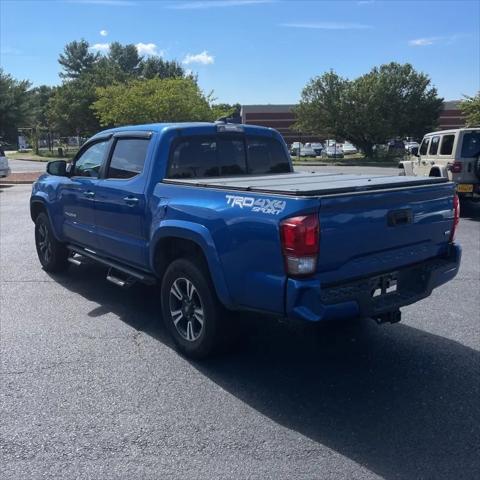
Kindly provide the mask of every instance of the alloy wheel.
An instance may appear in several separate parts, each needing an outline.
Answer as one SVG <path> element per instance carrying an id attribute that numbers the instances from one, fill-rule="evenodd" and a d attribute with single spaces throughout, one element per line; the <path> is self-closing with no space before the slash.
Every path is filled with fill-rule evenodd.
<path id="1" fill-rule="evenodd" d="M 170 314 L 174 325 L 177 331 L 182 338 L 190 342 L 197 340 L 203 331 L 205 315 L 202 301 L 197 289 L 193 283 L 188 279 L 182 277 L 175 280 L 171 287 L 169 295 L 169 302 Z"/>

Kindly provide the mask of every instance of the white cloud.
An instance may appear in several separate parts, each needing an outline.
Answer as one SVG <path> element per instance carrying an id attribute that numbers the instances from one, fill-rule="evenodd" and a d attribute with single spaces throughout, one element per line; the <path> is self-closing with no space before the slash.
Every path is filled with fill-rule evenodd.
<path id="1" fill-rule="evenodd" d="M 110 45 L 109 43 L 98 43 L 91 46 L 90 49 L 96 52 L 100 52 L 104 53 L 109 51 Z"/>
<path id="2" fill-rule="evenodd" d="M 242 6 L 274 3 L 278 0 L 201 0 L 199 1 L 190 1 L 178 3 L 172 3 L 166 7 L 170 9 L 183 10 L 199 9 L 214 8 L 229 7 Z"/>
<path id="3" fill-rule="evenodd" d="M 369 29 L 373 26 L 362 24 L 357 23 L 341 22 L 303 22 L 301 23 L 286 23 L 279 25 L 283 27 L 295 28 L 310 29 L 333 30 L 348 30 Z"/>
<path id="4" fill-rule="evenodd" d="M 108 31 L 104 29 L 99 32 L 101 36 L 106 37 L 108 35 Z"/>
<path id="5" fill-rule="evenodd" d="M 375 0 L 358 0 L 357 3 L 357 5 L 367 5 L 375 3 Z"/>
<path id="6" fill-rule="evenodd" d="M 446 36 L 427 37 L 409 40 L 408 45 L 415 47 L 429 46 L 437 44 L 446 45 L 450 45 L 461 39 L 471 38 L 473 34 L 467 33 L 459 33 Z"/>
<path id="7" fill-rule="evenodd" d="M 139 54 L 142 55 L 159 56 L 163 56 L 164 51 L 158 49 L 157 45 L 153 43 L 144 43 L 140 42 L 135 45 Z"/>
<path id="8" fill-rule="evenodd" d="M 204 51 L 198 54 L 187 54 L 182 62 L 187 65 L 194 63 L 196 63 L 204 65 L 213 64 L 214 62 L 214 57 L 211 55 L 205 50 Z"/>
<path id="9" fill-rule="evenodd" d="M 432 45 L 438 41 L 440 37 L 431 37 L 429 38 L 420 38 L 411 40 L 407 43 L 411 46 L 427 46 Z"/>

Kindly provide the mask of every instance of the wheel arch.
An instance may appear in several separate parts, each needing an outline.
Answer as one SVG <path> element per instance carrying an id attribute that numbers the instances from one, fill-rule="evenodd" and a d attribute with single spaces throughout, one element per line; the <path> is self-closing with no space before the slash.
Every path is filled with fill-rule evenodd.
<path id="1" fill-rule="evenodd" d="M 167 267 L 174 259 L 188 256 L 192 256 L 204 262 L 209 271 L 218 299 L 227 307 L 233 308 L 233 305 L 225 279 L 223 269 L 210 233 L 205 226 L 191 222 L 167 220 L 162 222 L 162 226 L 156 231 L 151 241 L 150 258 L 150 264 L 151 268 L 159 278 L 162 278 Z"/>
<path id="2" fill-rule="evenodd" d="M 448 178 L 448 171 L 446 167 L 439 165 L 433 165 L 430 170 L 429 175 L 429 177 L 439 177 Z"/>
<path id="3" fill-rule="evenodd" d="M 30 215 L 33 222 L 35 222 L 39 214 L 45 212 L 50 222 L 50 224 L 54 236 L 58 241 L 62 241 L 56 228 L 55 222 L 49 207 L 47 201 L 44 197 L 39 195 L 31 196 L 30 203 Z"/>

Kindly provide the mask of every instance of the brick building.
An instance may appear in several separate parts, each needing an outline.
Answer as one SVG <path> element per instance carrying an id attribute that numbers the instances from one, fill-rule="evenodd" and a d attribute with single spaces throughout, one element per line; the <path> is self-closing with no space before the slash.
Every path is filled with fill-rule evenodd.
<path id="1" fill-rule="evenodd" d="M 242 123 L 265 126 L 274 128 L 282 134 L 287 144 L 290 144 L 295 141 L 308 142 L 312 142 L 324 140 L 324 137 L 318 137 L 306 135 L 293 131 L 291 128 L 295 120 L 293 109 L 296 105 L 243 105 L 241 109 L 241 115 Z M 465 120 L 459 109 L 459 101 L 446 101 L 439 119 L 439 130 L 462 127 L 465 126 Z"/>

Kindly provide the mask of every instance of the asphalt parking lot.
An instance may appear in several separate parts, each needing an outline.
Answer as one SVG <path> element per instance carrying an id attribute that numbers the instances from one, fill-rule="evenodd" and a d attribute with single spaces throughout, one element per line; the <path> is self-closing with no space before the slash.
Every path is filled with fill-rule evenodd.
<path id="1" fill-rule="evenodd" d="M 480 293 L 480 207 L 465 209 L 457 237 L 464 249 L 461 270 L 455 280 L 435 291 L 430 298 L 403 310 L 404 319 L 401 324 L 376 326 L 372 321 L 340 327 L 325 327 L 314 335 L 310 330 L 293 329 L 259 317 L 247 320 L 252 332 L 244 346 L 228 356 L 197 364 L 175 354 L 160 322 L 158 294 L 154 288 L 135 286 L 125 292 L 104 280 L 105 269 L 94 266 L 72 267 L 68 273 L 56 276 L 47 275 L 37 262 L 28 207 L 30 185 L 0 189 L 0 351 L 1 355 L 0 422 L 0 479 L 72 478 L 135 479 L 327 478 L 332 479 L 471 479 L 480 477 Z"/>

